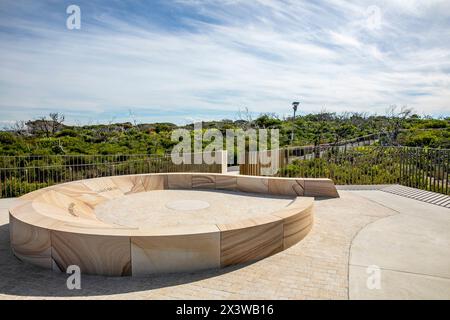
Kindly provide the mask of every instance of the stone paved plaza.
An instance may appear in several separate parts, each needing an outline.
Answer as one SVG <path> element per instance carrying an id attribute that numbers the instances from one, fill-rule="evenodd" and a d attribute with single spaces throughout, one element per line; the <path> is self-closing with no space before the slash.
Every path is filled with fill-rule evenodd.
<path id="1" fill-rule="evenodd" d="M 9 245 L 8 214 L 7 209 L 15 199 L 0 199 L 0 299 L 57 299 L 66 298 L 89 299 L 311 299 L 367 299 L 389 298 L 404 299 L 427 298 L 450 299 L 450 210 L 442 207 L 375 190 L 340 190 L 340 199 L 317 199 L 314 226 L 310 234 L 298 244 L 280 253 L 260 261 L 250 264 L 189 274 L 176 274 L 137 278 L 128 277 L 120 278 L 82 275 L 82 290 L 68 290 L 66 286 L 67 276 L 22 263 L 12 255 Z M 381 268 L 381 288 L 369 290 L 366 285 L 367 278 L 366 267 L 374 264 Z"/>

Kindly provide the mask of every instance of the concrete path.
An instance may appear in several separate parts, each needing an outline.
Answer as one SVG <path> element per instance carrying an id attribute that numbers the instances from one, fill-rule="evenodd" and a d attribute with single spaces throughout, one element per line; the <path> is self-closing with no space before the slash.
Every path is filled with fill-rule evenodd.
<path id="1" fill-rule="evenodd" d="M 349 293 L 351 299 L 450 299 L 450 210 L 445 208 L 379 191 L 354 191 L 354 193 L 396 211 L 396 215 L 377 220 L 361 230 L 352 242 L 350 261 Z M 375 266 L 380 268 L 380 289 L 369 289 L 366 283 L 369 275 L 374 274 L 372 269 L 367 270 L 367 266 Z"/>
<path id="2" fill-rule="evenodd" d="M 67 298 L 86 299 L 307 299 L 330 299 L 391 298 L 400 299 L 423 298 L 439 298 L 450 299 L 450 248 L 449 244 L 450 224 L 450 210 L 379 191 L 353 191 L 341 190 L 339 199 L 316 200 L 315 225 L 310 234 L 298 244 L 276 255 L 248 265 L 186 274 L 176 274 L 138 278 L 127 277 L 119 278 L 92 276 L 82 276 L 82 290 L 68 290 L 66 286 L 67 275 L 53 272 L 23 263 L 12 255 L 9 246 L 8 214 L 7 210 L 13 199 L 0 199 L 0 299 L 63 299 Z M 365 269 L 370 265 L 378 265 L 381 271 L 381 289 L 368 290 L 366 285 L 368 276 Z"/>

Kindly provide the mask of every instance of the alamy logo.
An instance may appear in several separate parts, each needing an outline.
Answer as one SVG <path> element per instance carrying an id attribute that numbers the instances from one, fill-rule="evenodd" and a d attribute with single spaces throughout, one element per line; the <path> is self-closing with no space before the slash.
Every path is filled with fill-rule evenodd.
<path id="1" fill-rule="evenodd" d="M 171 155 L 173 164 L 213 164 L 222 163 L 222 150 L 227 150 L 227 164 L 259 164 L 266 165 L 268 170 L 276 171 L 266 174 L 273 174 L 278 170 L 279 158 L 279 129 L 248 129 L 244 131 L 243 129 L 227 129 L 224 135 L 219 129 L 211 129 L 203 130 L 201 123 L 194 123 L 194 130 L 180 129 L 173 130 L 171 138 L 173 142 L 178 142 L 172 150 Z"/>
<path id="2" fill-rule="evenodd" d="M 77 5 L 69 5 L 66 10 L 66 13 L 69 14 L 69 15 L 66 21 L 66 25 L 67 29 L 71 30 L 76 29 L 80 29 L 81 27 L 81 10 L 79 6 Z"/>
<path id="3" fill-rule="evenodd" d="M 71 265 L 67 267 L 66 273 L 71 275 L 67 278 L 66 285 L 69 290 L 73 290 L 75 289 L 80 290 L 81 288 L 81 271 L 79 266 L 75 265 Z"/>
<path id="4" fill-rule="evenodd" d="M 376 30 L 381 28 L 382 18 L 382 16 L 381 11 L 379 7 L 374 5 L 372 5 L 367 8 L 366 13 L 366 25 L 369 30 Z"/>
<path id="5" fill-rule="evenodd" d="M 369 290 L 377 289 L 381 289 L 381 270 L 379 266 L 375 265 L 371 265 L 366 268 L 366 273 L 369 274 L 368 279 L 367 277 L 366 285 Z"/>

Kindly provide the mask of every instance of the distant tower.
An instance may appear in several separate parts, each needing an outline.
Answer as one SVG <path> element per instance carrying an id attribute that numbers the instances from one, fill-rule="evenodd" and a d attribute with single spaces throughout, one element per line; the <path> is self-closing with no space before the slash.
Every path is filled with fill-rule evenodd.
<path id="1" fill-rule="evenodd" d="M 294 102 L 292 103 L 293 109 L 293 123 L 291 135 L 291 145 L 294 139 L 294 123 L 296 115 L 297 110 L 299 105 L 299 102 Z"/>
<path id="2" fill-rule="evenodd" d="M 294 113 L 293 114 L 293 120 L 295 120 L 296 113 L 299 105 L 299 102 L 293 102 L 292 104 Z"/>

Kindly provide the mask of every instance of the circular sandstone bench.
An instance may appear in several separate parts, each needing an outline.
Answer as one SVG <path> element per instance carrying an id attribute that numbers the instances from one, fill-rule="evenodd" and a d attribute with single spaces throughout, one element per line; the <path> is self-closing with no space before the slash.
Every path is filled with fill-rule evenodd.
<path id="1" fill-rule="evenodd" d="M 10 228 L 11 246 L 14 253 L 21 260 L 54 270 L 65 271 L 69 265 L 78 265 L 83 273 L 113 276 L 141 275 L 170 272 L 187 272 L 211 268 L 218 268 L 261 259 L 286 249 L 303 239 L 311 229 L 313 221 L 313 196 L 338 197 L 337 192 L 330 179 L 298 179 L 191 173 L 169 173 L 106 177 L 70 182 L 41 189 L 22 196 L 10 210 Z M 172 201 L 163 206 L 165 192 L 171 192 Z M 177 199 L 177 190 L 183 190 L 183 199 Z M 100 219 L 100 207 L 105 212 L 104 219 Z M 211 205 L 210 201 L 223 202 Z M 164 213 L 170 222 L 164 221 Z M 185 212 L 193 217 L 183 216 Z M 244 210 L 249 203 L 250 209 Z M 281 207 L 272 210 L 281 203 Z M 132 223 L 120 223 L 125 220 Z"/>

